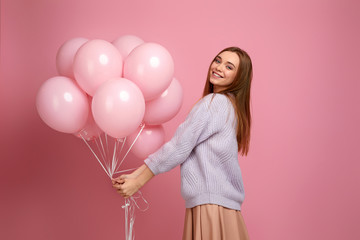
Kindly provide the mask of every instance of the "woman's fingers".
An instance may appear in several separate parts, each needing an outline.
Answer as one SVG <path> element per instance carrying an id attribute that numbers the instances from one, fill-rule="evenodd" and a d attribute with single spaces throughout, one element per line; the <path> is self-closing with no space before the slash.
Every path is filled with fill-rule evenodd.
<path id="1" fill-rule="evenodd" d="M 121 185 L 117 190 L 117 191 L 122 197 L 126 198 L 130 197 L 130 196 L 127 191 L 127 189 L 124 189 Z"/>
<path id="2" fill-rule="evenodd" d="M 126 196 L 129 194 L 126 194 L 128 190 L 125 185 L 124 185 L 126 181 L 124 180 L 126 179 L 122 179 L 114 183 L 113 186 L 119 194 L 120 194 L 125 197 Z"/>
<path id="3" fill-rule="evenodd" d="M 122 194 L 124 190 L 123 185 L 125 182 L 125 180 L 120 180 L 122 181 L 116 182 L 114 183 L 113 186 L 116 190 L 118 193 Z"/>
<path id="4" fill-rule="evenodd" d="M 120 179 L 120 177 L 115 180 L 113 180 L 113 186 L 119 194 L 125 198 L 128 198 L 134 194 L 139 188 L 136 184 L 136 180 L 135 179 L 125 178 Z"/>
<path id="5" fill-rule="evenodd" d="M 122 176 L 118 177 L 119 178 L 112 179 L 112 182 L 113 186 L 116 190 L 122 197 L 126 198 L 131 197 L 126 193 L 126 189 L 124 185 L 126 181 L 126 176 L 125 178 L 123 174 Z"/>
<path id="6" fill-rule="evenodd" d="M 113 180 L 112 182 L 114 186 L 123 184 L 124 182 L 125 184 L 125 179 L 121 179 L 117 180 Z"/>
<path id="7" fill-rule="evenodd" d="M 122 175 L 118 177 L 112 179 L 113 184 L 115 182 L 119 182 L 120 180 L 128 178 L 128 175 L 124 174 L 126 175 Z"/>

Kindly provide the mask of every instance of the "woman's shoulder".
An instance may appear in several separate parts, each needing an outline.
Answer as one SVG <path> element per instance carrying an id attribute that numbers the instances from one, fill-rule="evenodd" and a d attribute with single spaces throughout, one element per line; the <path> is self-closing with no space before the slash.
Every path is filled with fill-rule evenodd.
<path id="1" fill-rule="evenodd" d="M 192 112 L 204 111 L 209 112 L 216 111 L 214 112 L 228 111 L 229 107 L 231 106 L 231 102 L 226 95 L 218 93 L 211 93 L 204 96 L 196 103 L 192 109 Z"/>
<path id="2" fill-rule="evenodd" d="M 205 96 L 194 106 L 194 110 L 197 111 L 204 111 L 210 113 L 224 113 L 224 114 L 228 112 L 232 105 L 230 101 L 226 95 L 218 93 L 210 93 Z"/>
<path id="3" fill-rule="evenodd" d="M 210 93 L 203 97 L 202 101 L 206 104 L 210 106 L 212 102 L 213 104 L 222 106 L 220 105 L 231 103 L 229 99 L 225 94 L 215 93 Z"/>

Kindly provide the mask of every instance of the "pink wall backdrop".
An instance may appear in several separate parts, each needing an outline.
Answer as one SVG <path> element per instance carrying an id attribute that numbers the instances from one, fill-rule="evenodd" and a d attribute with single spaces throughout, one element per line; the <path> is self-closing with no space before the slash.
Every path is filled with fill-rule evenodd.
<path id="1" fill-rule="evenodd" d="M 201 94 L 208 66 L 215 53 L 228 46 L 236 45 L 247 50 L 253 60 L 254 70 L 252 97 L 253 126 L 250 155 L 239 159 L 245 183 L 246 197 L 242 212 L 252 240 L 360 239 L 359 225 L 360 179 L 360 127 L 359 41 L 360 5 L 356 0 L 247 1 L 237 0 L 210 1 L 124 0 L 2 0 L 1 4 L 0 143 L 0 239 L 70 239 L 124 239 L 123 200 L 112 188 L 109 180 L 83 142 L 76 137 L 54 131 L 42 122 L 35 109 L 35 96 L 41 84 L 50 77 L 57 75 L 55 63 L 56 52 L 63 42 L 74 37 L 97 38 L 111 41 L 122 35 L 133 34 L 147 41 L 160 43 L 169 50 L 175 60 L 175 75 L 184 87 L 184 102 L 180 112 L 171 122 L 165 124 L 166 136 L 168 140 Z M 136 239 L 181 239 L 184 216 L 184 203 L 180 194 L 179 167 L 155 178 L 141 190 L 150 205 L 149 211 L 136 213 Z M 136 167 L 142 163 L 136 158 L 128 158 L 125 167 Z"/>

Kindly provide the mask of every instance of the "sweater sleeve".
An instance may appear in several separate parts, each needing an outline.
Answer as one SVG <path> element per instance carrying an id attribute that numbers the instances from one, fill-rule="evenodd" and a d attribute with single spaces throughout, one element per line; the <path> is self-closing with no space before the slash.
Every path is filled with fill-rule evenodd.
<path id="1" fill-rule="evenodd" d="M 159 150 L 149 156 L 145 161 L 145 163 L 155 175 L 168 171 L 179 165 L 185 161 L 196 146 L 197 145 L 208 138 L 222 127 L 224 125 L 217 118 L 221 117 L 224 115 L 218 112 L 227 107 L 223 105 L 225 96 L 217 96 L 213 94 L 209 94 L 199 101 L 193 108 L 185 120 L 177 129 L 172 139 L 161 147 Z"/>

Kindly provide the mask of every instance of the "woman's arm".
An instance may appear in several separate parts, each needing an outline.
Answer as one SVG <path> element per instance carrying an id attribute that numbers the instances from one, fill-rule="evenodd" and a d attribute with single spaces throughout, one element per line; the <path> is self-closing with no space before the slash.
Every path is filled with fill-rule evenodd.
<path id="1" fill-rule="evenodd" d="M 150 169 L 148 168 L 146 164 L 144 164 L 131 174 L 131 175 L 135 173 L 135 172 L 140 173 L 134 178 L 123 178 L 125 177 L 121 176 L 118 178 L 113 180 L 113 187 L 116 188 L 119 194 L 126 198 L 130 197 L 135 193 L 151 179 L 154 175 Z"/>
<path id="2" fill-rule="evenodd" d="M 137 191 L 148 181 L 155 175 L 168 171 L 184 162 L 186 160 L 198 143 L 202 142 L 221 129 L 228 116 L 227 112 L 228 104 L 231 104 L 226 96 L 209 94 L 196 104 L 186 119 L 177 129 L 173 138 L 154 153 L 148 156 L 149 157 L 143 161 L 146 163 L 133 173 L 129 175 L 123 175 L 113 181 L 114 186 L 122 196 L 129 197 Z"/>
<path id="3" fill-rule="evenodd" d="M 125 174 L 118 177 L 114 179 L 113 180 L 114 183 L 114 180 L 117 181 L 121 179 L 128 178 L 136 178 L 138 176 L 145 170 L 146 166 L 144 163 L 143 165 L 142 165 L 133 172 L 130 174 Z"/>

